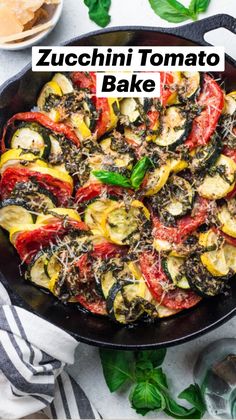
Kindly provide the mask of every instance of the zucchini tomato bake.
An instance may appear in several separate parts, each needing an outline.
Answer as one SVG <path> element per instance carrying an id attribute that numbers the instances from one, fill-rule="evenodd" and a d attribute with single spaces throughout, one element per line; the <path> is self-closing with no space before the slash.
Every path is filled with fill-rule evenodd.
<path id="1" fill-rule="evenodd" d="M 202 298 L 209 298 L 228 291 L 231 279 L 236 270 L 236 92 L 225 92 L 222 86 L 210 75 L 197 72 L 183 72 L 161 73 L 161 97 L 152 99 L 120 98 L 96 98 L 96 74 L 75 72 L 71 74 L 57 74 L 41 89 L 35 110 L 16 114 L 5 125 L 1 139 L 0 225 L 6 231 L 21 260 L 20 267 L 27 281 L 49 291 L 63 302 L 73 302 L 95 314 L 107 315 L 116 322 L 127 324 L 142 319 L 153 319 L 169 316 L 198 304 Z"/>

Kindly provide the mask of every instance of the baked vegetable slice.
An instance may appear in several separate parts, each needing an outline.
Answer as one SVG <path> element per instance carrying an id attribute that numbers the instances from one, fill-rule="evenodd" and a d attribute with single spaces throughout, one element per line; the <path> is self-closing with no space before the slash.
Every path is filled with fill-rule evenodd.
<path id="1" fill-rule="evenodd" d="M 160 147 L 164 147 L 173 150 L 179 145 L 183 143 L 186 139 L 191 129 L 191 124 L 188 118 L 186 111 L 182 107 L 176 106 L 171 106 L 165 109 L 164 114 L 160 118 L 159 133 L 155 139 L 154 142 L 160 146 Z"/>
<path id="2" fill-rule="evenodd" d="M 191 259 L 188 259 L 185 264 L 186 271 L 186 275 L 189 282 L 191 288 L 197 292 L 200 295 L 204 297 L 213 297 L 223 292 L 227 283 L 227 279 L 220 277 L 216 277 L 212 276 L 202 263 L 197 257 L 191 257 Z"/>
<path id="3" fill-rule="evenodd" d="M 193 151 L 191 164 L 190 168 L 193 173 L 197 172 L 198 173 L 205 172 L 212 166 L 213 166 L 219 157 L 221 152 L 222 147 L 220 143 L 221 142 L 220 138 L 219 138 L 215 136 L 212 139 L 207 145 L 200 147 Z"/>
<path id="4" fill-rule="evenodd" d="M 48 254 L 47 250 L 42 250 L 37 253 L 29 264 L 27 268 L 27 270 L 25 274 L 25 278 L 40 287 L 42 287 L 48 289 L 49 287 L 50 278 L 48 276 L 45 270 L 45 264 L 47 264 L 48 258 Z"/>
<path id="5" fill-rule="evenodd" d="M 178 287 L 184 289 L 190 289 L 190 286 L 185 273 L 185 259 L 180 257 L 168 256 L 169 257 L 162 259 L 162 264 L 164 271 L 171 281 Z"/>
<path id="6" fill-rule="evenodd" d="M 201 262 L 212 275 L 217 277 L 226 276 L 229 272 L 229 267 L 227 264 L 225 257 L 223 245 L 223 238 L 216 232 L 212 229 L 205 232 L 200 234 L 199 238 L 199 242 L 201 246 L 208 250 L 200 255 Z"/>
<path id="7" fill-rule="evenodd" d="M 217 214 L 218 219 L 221 225 L 220 224 L 220 229 L 227 234 L 235 238 L 236 238 L 236 215 L 230 213 L 228 206 L 225 203 L 219 210 Z"/>
<path id="8" fill-rule="evenodd" d="M 27 123 L 29 124 L 24 124 L 17 129 L 12 136 L 10 142 L 10 147 L 13 149 L 17 149 L 19 148 L 24 150 L 31 151 L 41 157 L 46 159 L 49 155 L 51 147 L 51 142 L 48 133 L 44 130 L 36 123 Z"/>
<path id="9" fill-rule="evenodd" d="M 5 229 L 9 231 L 12 227 L 17 226 L 19 223 L 24 224 L 29 224 L 34 223 L 34 218 L 26 201 L 19 199 L 14 199 L 10 198 L 0 202 L 0 226 Z"/>
<path id="10" fill-rule="evenodd" d="M 201 196 L 212 200 L 219 199 L 224 197 L 233 190 L 235 183 L 236 167 L 236 163 L 230 158 L 222 154 L 217 160 L 215 164 L 208 172 L 203 181 L 198 188 L 198 192 Z"/>

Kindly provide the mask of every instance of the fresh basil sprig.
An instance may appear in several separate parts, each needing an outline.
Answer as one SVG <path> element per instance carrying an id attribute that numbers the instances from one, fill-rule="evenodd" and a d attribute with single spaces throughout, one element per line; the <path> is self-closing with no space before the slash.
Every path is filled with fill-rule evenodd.
<path id="1" fill-rule="evenodd" d="M 110 22 L 111 17 L 110 19 L 109 11 L 111 4 L 111 0 L 84 0 L 85 5 L 89 8 L 89 16 L 91 20 L 101 27 L 103 27 L 107 26 Z"/>
<path id="2" fill-rule="evenodd" d="M 188 388 L 181 392 L 178 398 L 183 399 L 191 404 L 192 408 L 186 408 L 175 401 L 170 392 L 167 379 L 165 374 L 160 366 L 163 362 L 165 357 L 166 351 L 165 349 L 150 351 L 143 351 L 135 352 L 107 350 L 100 349 L 100 356 L 104 375 L 107 385 L 111 392 L 118 390 L 125 384 L 131 383 L 132 386 L 129 397 L 131 405 L 139 414 L 144 415 L 153 410 L 163 411 L 168 415 L 174 418 L 181 419 L 200 419 L 204 415 L 206 408 L 198 385 L 190 385 Z"/>
<path id="3" fill-rule="evenodd" d="M 92 171 L 92 174 L 100 181 L 105 184 L 112 185 L 121 186 L 121 187 L 137 189 L 139 188 L 143 180 L 146 173 L 147 169 L 153 165 L 151 161 L 148 157 L 144 157 L 137 162 L 132 171 L 130 179 L 116 172 L 101 170 Z"/>
<path id="4" fill-rule="evenodd" d="M 183 22 L 189 19 L 195 20 L 198 18 L 198 14 L 206 11 L 209 5 L 210 0 L 191 0 L 190 4 L 188 8 L 183 5 L 177 0 L 148 0 L 151 6 L 155 13 L 163 19 L 173 23 L 178 23 Z"/>
<path id="5" fill-rule="evenodd" d="M 92 174 L 100 181 L 105 184 L 119 186 L 127 188 L 131 188 L 130 180 L 126 177 L 118 173 L 109 171 L 101 170 L 95 170 L 97 171 L 92 171 Z"/>
<path id="6" fill-rule="evenodd" d="M 140 186 L 145 176 L 147 169 L 152 166 L 152 164 L 151 160 L 147 157 L 144 157 L 136 163 L 132 171 L 131 177 L 130 180 L 131 184 L 134 189 L 138 189 Z"/>

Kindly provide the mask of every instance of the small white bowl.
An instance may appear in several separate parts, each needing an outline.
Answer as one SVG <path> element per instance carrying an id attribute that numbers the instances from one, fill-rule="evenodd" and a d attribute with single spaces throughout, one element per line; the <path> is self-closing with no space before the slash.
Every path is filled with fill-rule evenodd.
<path id="1" fill-rule="evenodd" d="M 61 0 L 59 4 L 56 7 L 53 16 L 51 17 L 52 25 L 47 29 L 39 33 L 34 35 L 26 40 L 24 40 L 21 42 L 0 44 L 0 49 L 5 50 L 19 50 L 27 48 L 39 43 L 42 40 L 54 29 L 58 22 L 60 18 L 62 13 L 63 5 L 64 0 Z"/>

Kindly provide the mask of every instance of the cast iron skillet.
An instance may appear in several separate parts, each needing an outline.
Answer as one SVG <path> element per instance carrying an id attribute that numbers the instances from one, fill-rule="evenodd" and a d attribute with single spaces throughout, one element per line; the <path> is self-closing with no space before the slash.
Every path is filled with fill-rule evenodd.
<path id="1" fill-rule="evenodd" d="M 179 344 L 201 335 L 225 322 L 236 314 L 236 282 L 232 280 L 232 287 L 229 296 L 205 300 L 196 307 L 171 318 L 159 320 L 154 323 L 141 324 L 131 327 L 125 327 L 117 325 L 105 317 L 99 317 L 82 311 L 77 307 L 69 305 L 63 305 L 50 295 L 27 283 L 20 277 L 18 268 L 19 260 L 5 235 L 1 231 L 0 236 L 0 267 L 2 280 L 9 289 L 14 303 L 28 309 L 67 331 L 79 340 L 93 345 L 124 349 L 144 348 L 149 349 Z M 78 37 L 64 44 L 67 45 L 97 46 L 102 45 L 138 45 L 175 46 L 209 45 L 204 40 L 205 32 L 221 27 L 225 27 L 236 34 L 236 20 L 227 15 L 217 15 L 198 22 L 173 29 L 138 27 L 122 27 L 99 31 Z M 14 113 L 31 109 L 43 84 L 51 78 L 52 73 L 32 73 L 29 65 L 17 75 L 4 84 L 0 89 L 0 127 Z M 236 62 L 227 55 L 226 69 L 223 75 L 227 89 L 236 89 Z"/>

